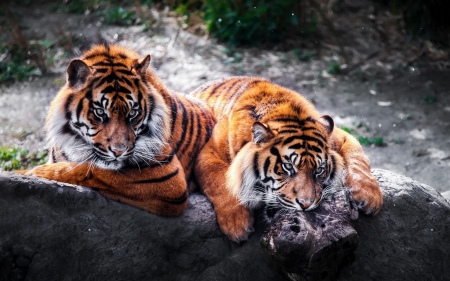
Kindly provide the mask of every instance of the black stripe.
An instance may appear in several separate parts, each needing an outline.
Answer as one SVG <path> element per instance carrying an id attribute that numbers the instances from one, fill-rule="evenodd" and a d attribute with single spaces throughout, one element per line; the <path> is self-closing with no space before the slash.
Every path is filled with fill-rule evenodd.
<path id="1" fill-rule="evenodd" d="M 189 121 L 188 118 L 186 109 L 183 103 L 180 101 L 181 102 L 177 105 L 181 106 L 182 114 L 182 120 L 181 133 L 181 137 L 178 141 L 175 148 L 173 148 L 175 152 L 176 153 L 177 153 L 184 141 L 183 135 L 187 134 L 186 133 L 186 128 Z"/>
<path id="2" fill-rule="evenodd" d="M 116 69 L 115 72 L 124 74 L 125 75 L 133 76 L 133 74 L 130 70 L 126 69 Z"/>
<path id="3" fill-rule="evenodd" d="M 268 171 L 270 167 L 270 157 L 266 158 L 263 168 L 264 175 L 264 179 L 260 180 L 264 183 L 266 183 L 270 181 L 271 181 L 273 185 L 275 183 L 275 179 L 271 178 L 273 177 L 268 176 Z"/>
<path id="4" fill-rule="evenodd" d="M 316 152 L 321 153 L 322 151 L 322 149 L 321 148 L 314 145 L 310 145 L 310 148 Z"/>
<path id="5" fill-rule="evenodd" d="M 181 150 L 181 154 L 184 155 L 186 151 L 190 146 L 192 141 L 193 134 L 194 134 L 195 116 L 194 111 L 192 108 L 192 104 L 190 104 L 189 107 L 190 112 L 189 117 L 189 121 L 190 125 L 188 130 L 189 131 L 184 134 L 184 142 L 183 146 Z"/>
<path id="6" fill-rule="evenodd" d="M 104 62 L 98 62 L 94 64 L 91 66 L 98 67 L 96 66 L 101 66 L 118 67 L 122 67 L 127 68 L 127 65 L 126 65 L 122 63 L 117 62 L 113 63 L 114 62 L 109 63 L 108 61 L 108 63 Z"/>
<path id="7" fill-rule="evenodd" d="M 170 100 L 171 108 L 171 122 L 172 120 L 171 129 L 171 134 L 172 136 L 175 128 L 176 118 L 176 117 L 178 113 L 178 100 L 176 99 L 172 99 Z"/>
<path id="8" fill-rule="evenodd" d="M 60 130 L 61 135 L 62 134 L 77 135 L 73 130 L 70 125 L 68 121 Z"/>
<path id="9" fill-rule="evenodd" d="M 295 112 L 297 114 L 295 115 L 300 115 L 302 111 L 302 109 L 299 105 L 291 103 L 289 103 L 291 110 Z"/>
<path id="10" fill-rule="evenodd" d="M 254 156 L 253 163 L 253 168 L 255 176 L 255 177 L 259 179 L 260 178 L 259 167 L 259 154 L 257 151 Z"/>
<path id="11" fill-rule="evenodd" d="M 322 139 L 324 143 L 327 143 L 327 139 L 321 134 L 318 132 L 313 132 L 314 135 Z"/>
<path id="12" fill-rule="evenodd" d="M 125 77 L 122 77 L 122 82 L 125 82 L 129 87 L 133 87 L 131 86 L 133 85 L 131 81 Z M 139 90 L 139 87 L 138 88 Z"/>
<path id="13" fill-rule="evenodd" d="M 106 87 L 101 91 L 104 93 L 111 93 L 116 92 L 115 86 L 114 88 L 112 85 L 110 85 Z"/>
<path id="14" fill-rule="evenodd" d="M 107 57 L 108 55 L 108 53 L 104 52 L 100 53 L 95 53 L 84 57 L 85 60 L 89 60 L 93 58 L 103 56 Z"/>
<path id="15" fill-rule="evenodd" d="M 188 197 L 188 194 L 186 190 L 182 195 L 176 198 L 160 197 L 159 197 L 162 201 L 173 204 L 182 204 L 186 202 Z"/>
<path id="16" fill-rule="evenodd" d="M 172 161 L 175 155 L 176 154 L 172 151 L 167 157 L 157 162 L 155 162 L 149 165 L 146 166 L 150 167 L 159 167 L 170 164 Z"/>
<path id="17" fill-rule="evenodd" d="M 234 88 L 238 83 L 244 81 L 239 79 L 238 79 L 230 85 L 225 91 L 226 94 L 228 94 L 232 92 L 232 94 L 228 97 L 228 101 L 229 101 L 233 100 L 238 93 L 239 92 L 235 90 L 233 93 L 232 91 Z M 240 93 L 239 94 L 243 93 L 243 91 Z"/>
<path id="18" fill-rule="evenodd" d="M 126 59 L 129 57 L 127 55 L 122 53 L 118 53 L 117 55 L 122 59 Z"/>
<path id="19" fill-rule="evenodd" d="M 332 154 L 330 155 L 331 161 L 331 168 L 330 179 L 333 179 L 335 175 L 336 167 L 336 160 L 334 155 Z"/>
<path id="20" fill-rule="evenodd" d="M 274 121 L 279 122 L 289 123 L 294 123 L 296 124 L 295 128 L 303 128 L 305 125 L 305 120 L 299 120 L 295 118 L 284 117 L 280 117 L 278 118 L 274 118 L 273 122 Z M 287 127 L 290 125 L 285 125 L 287 126 L 283 126 L 283 127 Z M 290 126 L 292 126 L 291 124 Z"/>
<path id="21" fill-rule="evenodd" d="M 300 133 L 299 130 L 282 130 L 277 133 L 279 134 L 289 134 L 296 133 Z"/>
<path id="22" fill-rule="evenodd" d="M 179 173 L 179 169 L 176 169 L 175 171 L 171 173 L 164 176 L 158 178 L 154 178 L 143 180 L 136 181 L 136 183 L 141 184 L 159 183 L 166 181 L 174 177 Z"/>
<path id="23" fill-rule="evenodd" d="M 208 96 L 204 98 L 204 100 L 209 101 L 209 99 L 213 97 L 213 95 L 215 95 L 217 90 L 225 84 L 224 82 L 220 82 L 215 85 L 214 86 L 211 90 Z"/>
<path id="24" fill-rule="evenodd" d="M 148 110 L 148 115 L 147 124 L 151 123 L 152 121 L 152 116 L 155 106 L 155 99 L 153 95 L 148 95 L 148 96 L 150 107 Z M 155 133 L 151 131 L 150 130 L 150 134 L 152 135 Z"/>
<path id="25" fill-rule="evenodd" d="M 203 134 L 201 133 L 203 132 L 202 129 L 203 123 L 202 116 L 197 112 L 196 117 L 195 115 L 197 124 L 195 141 L 194 142 L 193 153 L 188 167 L 190 168 L 201 148 L 201 144 L 205 143 L 205 141 L 204 139 L 202 143 L 200 140 Z M 208 130 L 208 128 L 205 128 L 205 130 Z M 198 109 L 196 105 L 195 105 L 197 109 Z"/>
<path id="26" fill-rule="evenodd" d="M 295 149 L 295 150 L 299 149 L 303 147 L 301 143 L 297 143 L 297 144 L 292 145 L 287 148 L 291 149 Z"/>
<path id="27" fill-rule="evenodd" d="M 98 73 L 104 74 L 105 73 L 110 69 L 108 68 L 99 68 L 95 69 L 95 72 Z"/>
<path id="28" fill-rule="evenodd" d="M 56 154 L 55 147 L 52 147 L 51 150 L 52 159 L 53 163 L 57 163 L 57 160 L 55 154 Z"/>
<path id="29" fill-rule="evenodd" d="M 311 141 L 316 142 L 321 146 L 323 147 L 324 145 L 323 141 L 318 139 L 318 138 L 313 137 L 305 135 L 300 135 L 302 136 L 292 136 L 284 140 L 283 145 L 285 145 L 296 140 Z"/>

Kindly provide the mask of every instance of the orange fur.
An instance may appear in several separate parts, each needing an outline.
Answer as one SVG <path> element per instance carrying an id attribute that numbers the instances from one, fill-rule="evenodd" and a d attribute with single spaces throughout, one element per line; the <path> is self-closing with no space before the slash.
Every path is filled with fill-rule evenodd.
<path id="1" fill-rule="evenodd" d="M 162 215 L 173 216 L 181 214 L 187 203 L 187 182 L 192 181 L 194 159 L 210 136 L 215 120 L 207 106 L 197 99 L 169 91 L 149 67 L 150 55 L 141 59 L 135 52 L 116 45 L 98 45 L 85 52 L 81 58 L 73 60 L 67 68 L 67 81 L 52 102 L 46 119 L 46 129 L 51 152 L 49 163 L 30 170 L 27 174 L 68 183 L 90 187 L 113 199 Z"/>
<path id="2" fill-rule="evenodd" d="M 209 83 L 195 90 L 193 95 L 205 101 L 210 105 L 217 120 L 212 136 L 198 156 L 195 169 L 197 181 L 214 206 L 221 229 L 231 239 L 237 241 L 245 240 L 252 229 L 253 220 L 251 209 L 263 200 L 271 207 L 282 207 L 299 210 L 310 210 L 318 206 L 323 194 L 323 189 L 338 182 L 343 169 L 347 170 L 345 182 L 361 209 L 369 213 L 377 213 L 382 205 L 382 196 L 377 182 L 370 171 L 369 161 L 357 140 L 347 133 L 335 127 L 331 117 L 320 115 L 310 102 L 298 93 L 274 84 L 261 78 L 241 77 L 235 77 Z"/>

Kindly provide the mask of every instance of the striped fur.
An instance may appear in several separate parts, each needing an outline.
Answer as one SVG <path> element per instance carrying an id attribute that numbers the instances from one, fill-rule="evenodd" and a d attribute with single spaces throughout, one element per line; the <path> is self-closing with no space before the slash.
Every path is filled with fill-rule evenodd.
<path id="1" fill-rule="evenodd" d="M 194 91 L 193 95 L 205 101 L 211 107 L 218 122 L 210 139 L 200 153 L 195 168 L 198 182 L 213 204 L 222 230 L 233 240 L 238 241 L 246 239 L 251 230 L 252 218 L 250 210 L 263 201 L 270 208 L 278 208 L 310 211 L 317 207 L 324 195 L 330 192 L 330 188 L 342 186 L 342 182 L 351 187 L 353 196 L 361 208 L 368 213 L 377 213 L 382 205 L 381 192 L 375 179 L 370 172 L 369 162 L 357 140 L 338 128 L 334 128 L 333 120 L 328 116 L 321 116 L 309 101 L 298 93 L 274 84 L 264 79 L 247 77 L 234 77 L 208 83 Z"/>
<path id="2" fill-rule="evenodd" d="M 198 99 L 169 91 L 149 67 L 150 59 L 149 55 L 141 59 L 135 52 L 116 45 L 97 45 L 89 50 L 79 59 L 72 60 L 67 69 L 67 81 L 50 105 L 46 122 L 47 137 L 50 148 L 50 159 L 48 164 L 34 168 L 28 174 L 69 183 L 91 187 L 112 198 L 150 211 L 162 215 L 179 215 L 187 204 L 187 182 L 192 181 L 194 160 L 202 147 L 210 137 L 215 121 L 208 107 Z"/>

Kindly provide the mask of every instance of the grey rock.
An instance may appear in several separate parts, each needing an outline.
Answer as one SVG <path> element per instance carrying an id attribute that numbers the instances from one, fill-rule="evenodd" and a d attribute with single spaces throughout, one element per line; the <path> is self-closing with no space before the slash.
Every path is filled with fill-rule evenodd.
<path id="1" fill-rule="evenodd" d="M 450 204 L 433 188 L 403 176 L 384 170 L 375 169 L 373 172 L 379 183 L 383 193 L 384 203 L 383 208 L 377 216 L 371 217 L 362 215 L 354 222 L 354 226 L 359 236 L 359 245 L 355 252 L 355 262 L 349 267 L 343 268 L 339 280 L 450 280 Z"/>
<path id="2" fill-rule="evenodd" d="M 239 245 L 229 241 L 220 231 L 211 205 L 204 195 L 196 194 L 191 195 L 187 209 L 182 216 L 174 218 L 160 217 L 127 205 L 107 199 L 98 193 L 89 189 L 4 172 L 0 172 L 0 280 L 254 280 L 283 280 L 281 276 L 268 267 L 261 252 L 258 238 L 262 235 L 257 231 L 247 243 Z"/>
<path id="3" fill-rule="evenodd" d="M 259 240 L 266 226 L 260 220 L 261 214 L 257 214 L 256 231 L 247 242 L 240 245 L 228 241 L 218 228 L 213 210 L 208 200 L 201 194 L 192 194 L 187 209 L 182 216 L 174 218 L 160 217 L 124 204 L 110 200 L 89 189 L 4 172 L 0 172 L 0 280 L 285 280 L 268 265 L 261 251 Z M 450 274 L 450 205 L 436 190 L 410 179 L 384 170 L 373 170 L 383 190 L 385 204 L 381 212 L 374 218 L 360 214 L 354 226 L 359 236 L 359 244 L 355 252 L 356 261 L 341 271 L 340 280 L 447 280 Z"/>

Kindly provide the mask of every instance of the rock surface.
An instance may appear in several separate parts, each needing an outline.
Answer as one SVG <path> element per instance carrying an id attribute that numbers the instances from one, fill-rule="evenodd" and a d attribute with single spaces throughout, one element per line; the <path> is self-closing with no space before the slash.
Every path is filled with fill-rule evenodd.
<path id="1" fill-rule="evenodd" d="M 257 223 L 256 231 L 246 243 L 239 245 L 228 241 L 218 228 L 211 205 L 205 197 L 199 194 L 192 195 L 187 209 L 181 217 L 165 218 L 107 199 L 95 192 L 88 189 L 0 172 L 0 280 L 256 280 L 285 280 L 268 266 L 260 248 L 260 238 L 266 226 L 261 222 Z M 384 170 L 373 170 L 383 190 L 385 201 L 384 209 L 375 217 L 360 215 L 354 226 L 359 236 L 359 245 L 355 252 L 356 261 L 341 271 L 340 280 L 448 280 L 450 273 L 450 204 L 435 190 L 410 179 Z"/>

